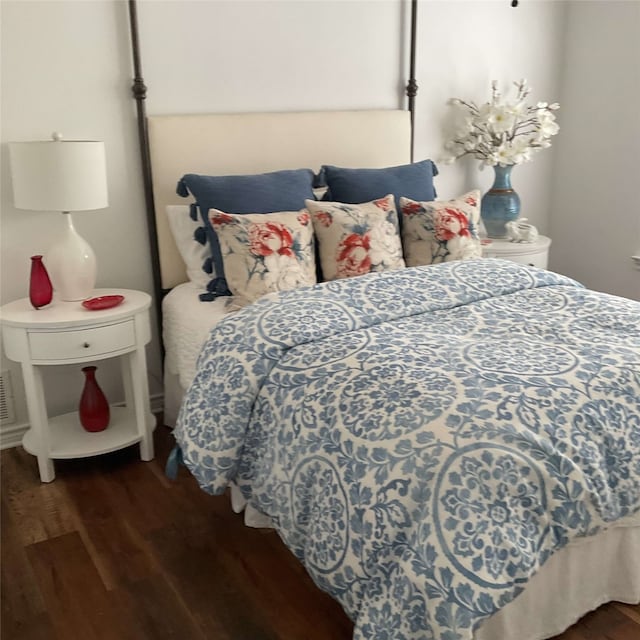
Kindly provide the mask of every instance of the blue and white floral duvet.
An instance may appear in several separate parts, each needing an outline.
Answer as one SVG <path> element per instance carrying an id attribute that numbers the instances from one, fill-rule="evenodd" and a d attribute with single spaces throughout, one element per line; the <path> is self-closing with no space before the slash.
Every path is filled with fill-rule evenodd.
<path id="1" fill-rule="evenodd" d="M 216 326 L 200 357 L 197 374 L 183 404 L 176 433 L 186 464 L 205 490 L 219 494 L 234 480 L 251 504 L 272 518 L 281 536 L 321 588 L 335 596 L 355 623 L 354 639 L 468 639 L 481 621 L 513 599 L 550 555 L 577 537 L 590 536 L 640 509 L 640 303 L 587 290 L 566 277 L 500 260 L 473 260 L 362 276 L 284 293 L 258 301 Z"/>

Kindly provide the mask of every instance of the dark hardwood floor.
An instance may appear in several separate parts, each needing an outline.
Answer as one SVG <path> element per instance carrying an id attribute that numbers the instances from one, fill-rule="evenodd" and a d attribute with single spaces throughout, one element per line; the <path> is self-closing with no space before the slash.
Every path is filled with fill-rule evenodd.
<path id="1" fill-rule="evenodd" d="M 192 640 L 350 640 L 353 627 L 337 603 L 316 588 L 296 559 L 287 551 L 275 533 L 246 528 L 240 515 L 232 513 L 226 496 L 213 497 L 202 492 L 184 468 L 175 482 L 166 479 L 162 468 L 173 442 L 168 429 L 159 426 L 155 433 L 157 459 L 147 464 L 139 461 L 136 447 L 96 458 L 56 462 L 57 479 L 51 484 L 40 484 L 35 459 L 20 448 L 1 452 L 2 521 L 1 558 L 1 631 L 3 640 Z M 557 640 L 640 640 L 640 607 L 611 603 L 590 613 Z"/>

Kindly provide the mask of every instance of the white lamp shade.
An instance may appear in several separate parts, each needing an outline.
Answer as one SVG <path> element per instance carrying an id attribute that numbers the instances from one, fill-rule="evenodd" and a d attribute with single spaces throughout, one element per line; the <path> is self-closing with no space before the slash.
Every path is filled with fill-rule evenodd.
<path id="1" fill-rule="evenodd" d="M 56 140 L 52 141 L 22 142 L 9 143 L 10 161 L 15 207 L 21 209 L 69 212 L 104 208 L 108 206 L 105 152 L 104 143 L 99 141 L 70 141 Z"/>

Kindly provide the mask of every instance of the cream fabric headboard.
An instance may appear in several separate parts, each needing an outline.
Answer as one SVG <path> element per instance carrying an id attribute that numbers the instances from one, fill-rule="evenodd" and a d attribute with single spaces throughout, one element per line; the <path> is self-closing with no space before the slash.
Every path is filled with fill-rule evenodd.
<path id="1" fill-rule="evenodd" d="M 185 267 L 171 236 L 165 212 L 167 204 L 187 204 L 192 201 L 176 195 L 176 184 L 184 174 L 221 175 L 251 174 L 286 169 L 309 168 L 317 172 L 322 164 L 350 167 L 375 168 L 410 163 L 410 113 L 402 110 L 368 110 L 279 113 L 260 113 L 157 116 L 148 118 L 149 139 L 162 285 L 166 290 L 186 280 Z"/>

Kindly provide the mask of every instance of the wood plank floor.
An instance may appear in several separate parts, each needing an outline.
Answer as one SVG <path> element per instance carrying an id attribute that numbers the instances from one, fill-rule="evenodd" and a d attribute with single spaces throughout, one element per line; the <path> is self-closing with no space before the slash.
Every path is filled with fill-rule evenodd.
<path id="1" fill-rule="evenodd" d="M 51 484 L 40 484 L 35 459 L 20 448 L 1 452 L 2 521 L 1 558 L 1 630 L 3 640 L 277 640 L 350 640 L 353 627 L 337 603 L 317 588 L 274 533 L 245 528 L 241 516 L 231 513 L 226 496 L 212 497 L 201 491 L 185 468 L 174 483 L 165 478 L 162 468 L 173 442 L 168 429 L 159 426 L 155 433 L 157 458 L 152 463 L 139 462 L 136 447 L 96 458 L 56 462 L 57 479 Z M 611 602 L 586 616 L 556 640 L 640 640 L 640 607 Z"/>

